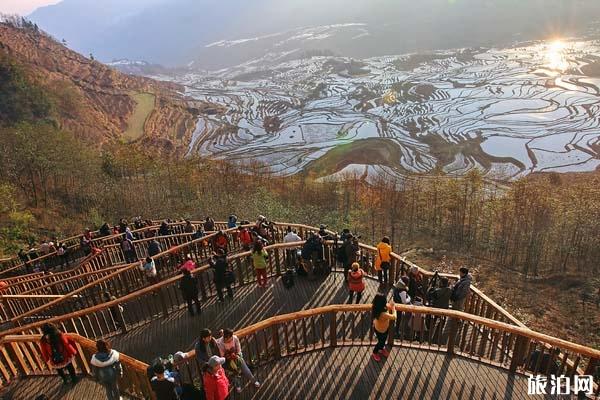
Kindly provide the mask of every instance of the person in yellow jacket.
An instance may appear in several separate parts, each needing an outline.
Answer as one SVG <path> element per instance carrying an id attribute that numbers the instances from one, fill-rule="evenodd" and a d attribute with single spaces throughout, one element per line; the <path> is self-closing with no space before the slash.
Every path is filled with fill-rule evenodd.
<path id="1" fill-rule="evenodd" d="M 391 264 L 391 257 L 392 249 L 389 237 L 385 236 L 377 246 L 377 253 L 375 263 L 375 270 L 377 271 L 379 283 L 387 285 L 389 280 L 389 271 Z"/>
<path id="2" fill-rule="evenodd" d="M 388 358 L 389 352 L 385 347 L 390 325 L 390 321 L 396 320 L 397 315 L 394 302 L 387 304 L 386 297 L 382 294 L 378 293 L 374 298 L 372 305 L 372 312 L 374 332 L 377 338 L 377 343 L 374 348 L 372 356 L 375 361 L 381 361 L 381 355 Z"/>

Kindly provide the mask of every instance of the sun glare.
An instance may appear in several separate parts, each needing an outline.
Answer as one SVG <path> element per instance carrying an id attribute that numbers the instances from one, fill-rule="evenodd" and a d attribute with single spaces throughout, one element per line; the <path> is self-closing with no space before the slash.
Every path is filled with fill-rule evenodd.
<path id="1" fill-rule="evenodd" d="M 551 69 L 557 71 L 564 72 L 568 68 L 569 64 L 566 58 L 565 51 L 566 45 L 563 41 L 559 40 L 555 40 L 547 45 L 545 59 L 546 57 L 546 66 Z"/>

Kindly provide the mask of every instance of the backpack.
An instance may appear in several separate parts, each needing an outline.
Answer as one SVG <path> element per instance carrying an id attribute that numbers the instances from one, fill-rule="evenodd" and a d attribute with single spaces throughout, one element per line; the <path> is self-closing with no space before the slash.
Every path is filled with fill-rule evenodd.
<path id="1" fill-rule="evenodd" d="M 288 270 L 283 274 L 282 279 L 283 286 L 287 289 L 291 289 L 294 286 L 295 282 L 294 277 L 294 273 L 292 270 Z"/>
<path id="2" fill-rule="evenodd" d="M 118 361 L 107 367 L 98 368 L 97 373 L 96 371 L 98 381 L 101 383 L 110 383 L 116 381 L 119 375 L 117 371 L 120 369 L 120 362 Z"/>
<path id="3" fill-rule="evenodd" d="M 56 364 L 60 364 L 64 363 L 65 359 L 63 355 L 59 350 L 57 346 L 53 345 L 51 347 L 52 351 L 51 358 L 53 363 Z"/>

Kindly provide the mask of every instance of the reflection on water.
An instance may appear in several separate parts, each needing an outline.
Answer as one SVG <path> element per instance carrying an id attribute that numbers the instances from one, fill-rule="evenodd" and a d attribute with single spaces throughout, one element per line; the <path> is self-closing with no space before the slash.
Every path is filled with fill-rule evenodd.
<path id="1" fill-rule="evenodd" d="M 547 62 L 546 67 L 552 70 L 563 72 L 569 67 L 569 63 L 567 60 L 565 52 L 566 44 L 561 40 L 556 40 L 549 43 L 546 50 L 546 55 Z"/>
<path id="2" fill-rule="evenodd" d="M 361 163 L 368 173 L 383 173 L 403 175 L 409 172 L 427 172 L 438 166 L 450 173 L 463 174 L 473 168 L 480 168 L 490 177 L 506 179 L 518 177 L 536 171 L 590 171 L 600 166 L 600 43 L 593 40 L 577 41 L 553 40 L 504 49 L 467 49 L 429 54 L 377 57 L 359 61 L 342 58 L 318 57 L 285 61 L 274 56 L 210 74 L 190 74 L 176 78 L 188 88 L 188 94 L 199 99 L 226 105 L 229 111 L 225 116 L 202 116 L 202 129 L 197 131 L 190 146 L 190 151 L 219 158 L 244 161 L 257 159 L 269 164 L 273 171 L 282 174 L 292 174 L 315 165 L 333 165 L 338 169 L 357 168 L 356 160 L 341 160 L 343 152 L 327 153 L 333 148 L 359 140 L 367 140 Z M 384 153 L 399 159 L 381 161 L 377 147 L 387 144 L 396 151 Z"/>

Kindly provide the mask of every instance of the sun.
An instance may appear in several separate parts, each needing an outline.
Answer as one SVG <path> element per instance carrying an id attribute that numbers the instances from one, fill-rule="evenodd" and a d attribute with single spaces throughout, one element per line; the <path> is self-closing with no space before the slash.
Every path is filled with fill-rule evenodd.
<path id="1" fill-rule="evenodd" d="M 555 40 L 547 45 L 545 55 L 545 60 L 546 66 L 552 70 L 563 72 L 570 66 L 566 58 L 565 51 L 566 45 L 563 41 L 559 40 Z"/>

